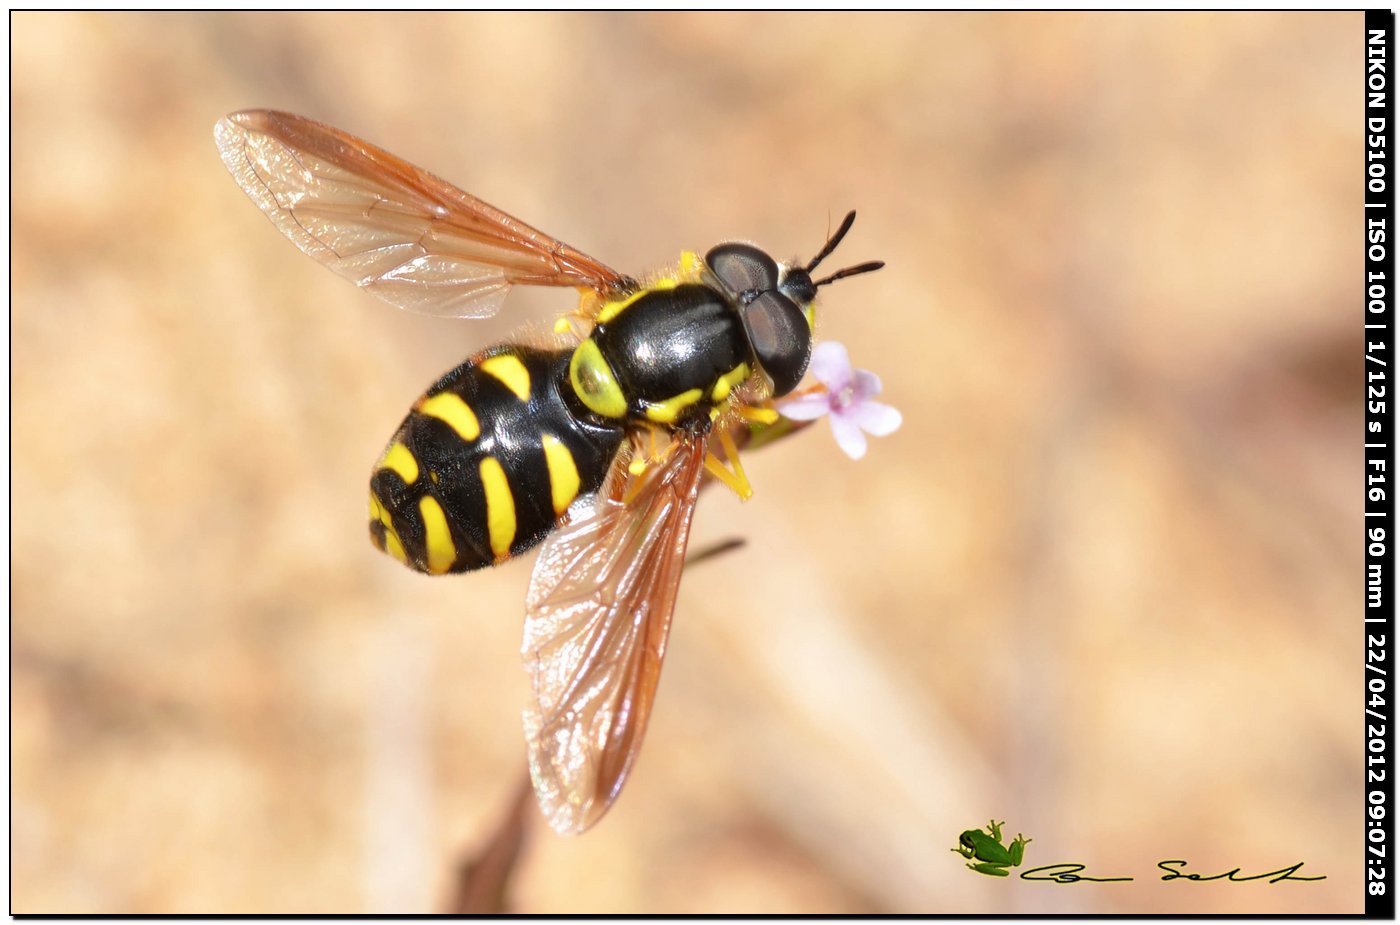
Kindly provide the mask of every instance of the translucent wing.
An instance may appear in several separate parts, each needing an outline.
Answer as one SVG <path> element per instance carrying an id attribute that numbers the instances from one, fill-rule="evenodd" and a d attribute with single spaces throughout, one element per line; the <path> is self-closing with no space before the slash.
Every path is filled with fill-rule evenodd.
<path id="1" fill-rule="evenodd" d="M 223 161 L 243 190 L 298 248 L 341 275 L 399 308 L 438 316 L 485 317 L 497 312 L 511 284 L 558 285 L 605 291 L 625 285 L 623 277 L 597 261 L 393 155 L 362 140 L 315 121 L 282 112 L 251 110 L 232 114 L 215 125 L 215 136 Z"/>
<path id="2" fill-rule="evenodd" d="M 704 438 L 679 438 L 670 455 L 624 488 L 625 503 L 598 496 L 592 511 L 556 532 L 545 544 L 536 565 L 528 598 L 523 653 L 532 677 L 533 696 L 524 716 L 532 777 L 539 802 L 552 827 L 563 835 L 580 832 L 597 822 L 618 795 L 639 750 L 657 686 L 706 453 Z"/>

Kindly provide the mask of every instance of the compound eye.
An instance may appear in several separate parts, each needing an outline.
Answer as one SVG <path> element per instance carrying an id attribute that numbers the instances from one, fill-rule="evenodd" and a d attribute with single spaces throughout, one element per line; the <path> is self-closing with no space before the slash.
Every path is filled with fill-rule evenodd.
<path id="1" fill-rule="evenodd" d="M 761 367 L 773 382 L 775 396 L 782 396 L 792 391 L 802 379 L 811 356 L 811 336 L 807 321 L 801 309 L 784 295 L 772 291 L 762 293 L 743 309 L 743 320 L 752 347 Z"/>
<path id="2" fill-rule="evenodd" d="M 740 243 L 725 243 L 714 247 L 707 254 L 705 259 L 712 272 L 731 294 L 737 296 L 747 293 L 768 291 L 778 287 L 779 269 L 773 258 L 752 245 Z"/>

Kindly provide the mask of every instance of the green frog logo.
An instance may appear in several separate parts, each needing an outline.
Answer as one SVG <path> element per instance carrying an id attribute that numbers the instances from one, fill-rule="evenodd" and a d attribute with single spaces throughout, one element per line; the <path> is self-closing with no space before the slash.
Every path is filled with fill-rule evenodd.
<path id="1" fill-rule="evenodd" d="M 1025 845 L 1032 841 L 1018 834 L 1009 846 L 1002 844 L 1001 824 L 993 820 L 986 831 L 978 830 L 968 830 L 961 833 L 958 839 L 959 845 L 951 850 L 969 859 L 968 868 L 986 875 L 1000 877 L 1009 877 L 1010 868 L 1019 866 L 1023 859 Z"/>

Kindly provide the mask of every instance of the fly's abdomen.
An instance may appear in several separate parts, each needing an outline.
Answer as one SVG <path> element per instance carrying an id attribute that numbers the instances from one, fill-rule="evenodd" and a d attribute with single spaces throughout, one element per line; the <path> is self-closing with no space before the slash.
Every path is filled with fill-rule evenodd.
<path id="1" fill-rule="evenodd" d="M 449 372 L 418 401 L 390 443 L 370 482 L 370 535 L 376 546 L 418 571 L 436 574 L 466 571 L 500 562 L 534 547 L 553 528 L 576 497 L 599 490 L 624 435 L 621 426 L 591 421 L 572 413 L 559 389 L 568 377 L 570 353 L 507 345 L 492 349 Z"/>

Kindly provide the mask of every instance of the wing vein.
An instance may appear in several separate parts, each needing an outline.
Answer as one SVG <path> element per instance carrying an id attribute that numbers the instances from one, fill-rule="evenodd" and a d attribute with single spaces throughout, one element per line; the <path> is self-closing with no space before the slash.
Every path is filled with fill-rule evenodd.
<path id="1" fill-rule="evenodd" d="M 599 262 L 428 173 L 360 139 L 308 119 L 276 111 L 252 110 L 232 114 L 215 125 L 215 136 L 226 166 L 245 192 L 296 247 L 369 292 L 401 308 L 426 314 L 482 318 L 497 312 L 512 284 L 579 287 L 604 293 L 627 286 L 627 279 Z"/>
<path id="2" fill-rule="evenodd" d="M 532 775 L 540 803 L 553 828 L 563 833 L 581 832 L 600 817 L 620 791 L 640 748 L 659 676 L 706 451 L 703 437 L 681 437 L 682 449 L 650 467 L 625 493 L 628 504 L 599 498 L 590 514 L 548 539 L 538 559 L 529 597 L 523 651 L 531 672 L 533 701 L 524 713 Z"/>

